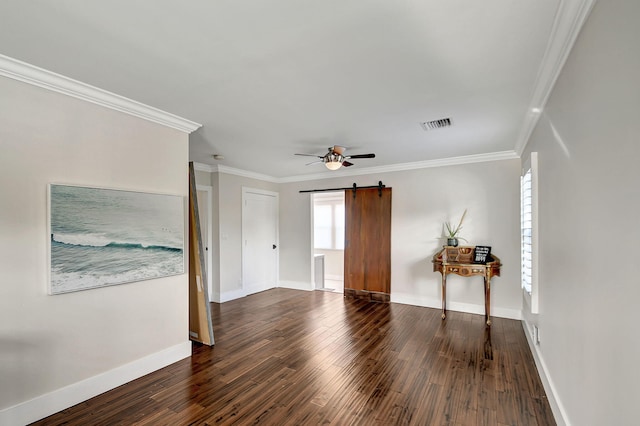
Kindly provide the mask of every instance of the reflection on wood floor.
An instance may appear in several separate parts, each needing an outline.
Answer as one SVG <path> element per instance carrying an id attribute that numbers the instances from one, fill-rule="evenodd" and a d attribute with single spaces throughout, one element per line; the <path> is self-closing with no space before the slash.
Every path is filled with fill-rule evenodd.
<path id="1" fill-rule="evenodd" d="M 519 321 L 495 318 L 490 329 L 485 326 L 483 316 L 449 312 L 446 321 L 440 320 L 440 310 L 397 304 L 377 304 L 343 298 L 342 294 L 322 291 L 309 292 L 284 289 L 275 289 L 222 304 L 212 304 L 216 346 L 210 347 L 194 344 L 193 356 L 43 420 L 35 424 L 148 425 L 208 425 L 219 424 L 314 425 L 319 424 L 356 425 L 555 425 L 552 414 Z"/>

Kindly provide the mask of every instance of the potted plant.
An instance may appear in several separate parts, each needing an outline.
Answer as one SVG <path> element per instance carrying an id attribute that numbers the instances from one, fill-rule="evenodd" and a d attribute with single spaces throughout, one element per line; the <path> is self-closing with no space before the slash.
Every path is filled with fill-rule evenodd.
<path id="1" fill-rule="evenodd" d="M 458 236 L 459 233 L 462 227 L 462 224 L 467 212 L 466 208 L 457 226 L 453 227 L 450 222 L 445 222 L 447 242 L 447 245 L 450 246 L 457 247 L 459 239 L 466 241 L 465 239 Z"/>

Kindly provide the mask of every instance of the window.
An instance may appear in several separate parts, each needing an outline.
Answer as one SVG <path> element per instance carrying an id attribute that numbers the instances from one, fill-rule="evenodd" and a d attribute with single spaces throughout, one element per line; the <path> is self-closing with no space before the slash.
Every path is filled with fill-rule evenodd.
<path id="1" fill-rule="evenodd" d="M 525 298 L 529 303 L 532 313 L 538 313 L 537 256 L 538 245 L 537 240 L 537 153 L 533 152 L 525 164 L 521 178 L 521 283 L 524 290 Z"/>
<path id="2" fill-rule="evenodd" d="M 345 208 L 344 201 L 344 192 L 339 193 L 321 194 L 314 194 L 314 247 L 317 249 L 327 249 L 344 250 L 344 212 Z"/>
<path id="3" fill-rule="evenodd" d="M 528 169 L 521 178 L 521 229 L 522 255 L 521 253 L 522 260 L 521 277 L 522 286 L 530 295 L 531 291 L 531 275 L 532 253 L 531 249 L 532 219 L 532 206 L 531 202 L 532 197 L 531 190 L 531 169 Z"/>

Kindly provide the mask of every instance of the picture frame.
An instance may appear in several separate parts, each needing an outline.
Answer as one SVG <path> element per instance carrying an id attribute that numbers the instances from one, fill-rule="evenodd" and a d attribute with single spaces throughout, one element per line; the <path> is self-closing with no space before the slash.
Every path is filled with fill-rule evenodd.
<path id="1" fill-rule="evenodd" d="M 181 274 L 185 272 L 184 200 L 182 196 L 52 183 L 48 187 L 48 294 L 53 295 L 134 282 Z"/>
<path id="2" fill-rule="evenodd" d="M 490 254 L 491 252 L 491 247 L 489 246 L 475 246 L 474 255 L 474 263 L 478 263 L 483 264 L 488 262 L 491 258 Z"/>

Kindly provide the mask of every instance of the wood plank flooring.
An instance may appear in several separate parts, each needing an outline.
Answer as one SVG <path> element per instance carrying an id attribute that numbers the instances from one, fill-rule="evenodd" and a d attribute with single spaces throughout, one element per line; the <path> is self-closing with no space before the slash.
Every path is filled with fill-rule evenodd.
<path id="1" fill-rule="evenodd" d="M 193 356 L 35 423 L 39 425 L 245 425 L 254 424 L 279 425 L 556 425 L 519 321 L 494 318 L 491 330 L 485 328 L 483 316 L 451 312 L 443 322 L 439 310 L 399 304 L 380 304 L 342 298 L 342 294 L 320 291 L 309 292 L 283 289 L 274 289 L 222 304 L 212 304 L 216 345 L 211 347 L 194 344 Z"/>

